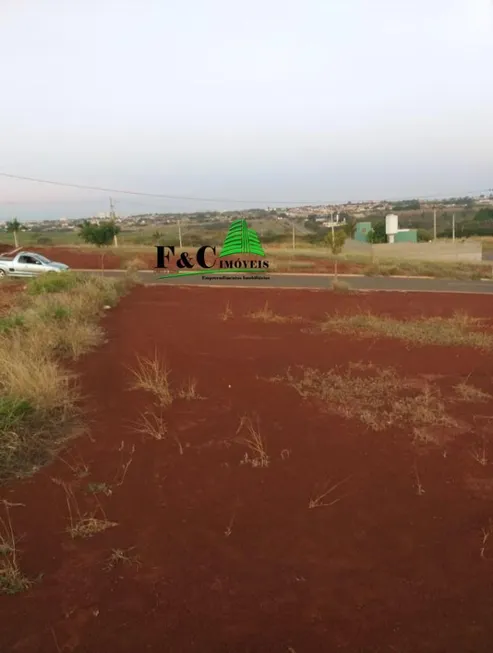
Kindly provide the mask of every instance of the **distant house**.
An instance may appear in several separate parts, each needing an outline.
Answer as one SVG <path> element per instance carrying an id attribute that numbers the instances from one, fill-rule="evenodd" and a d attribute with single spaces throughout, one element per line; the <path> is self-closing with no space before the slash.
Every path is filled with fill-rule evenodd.
<path id="1" fill-rule="evenodd" d="M 361 242 L 367 242 L 368 235 L 372 229 L 372 225 L 371 222 L 358 222 L 356 226 L 356 230 L 354 235 L 354 239 Z"/>

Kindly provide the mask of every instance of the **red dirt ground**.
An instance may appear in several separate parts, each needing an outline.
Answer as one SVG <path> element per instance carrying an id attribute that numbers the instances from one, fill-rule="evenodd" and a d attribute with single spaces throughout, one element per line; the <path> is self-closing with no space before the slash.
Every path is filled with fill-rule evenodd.
<path id="1" fill-rule="evenodd" d="M 37 252 L 52 260 L 66 264 L 75 269 L 101 269 L 101 254 L 104 252 L 61 247 L 34 247 L 24 248 L 33 252 Z M 107 269 L 121 269 L 121 259 L 116 255 L 109 253 L 104 253 L 104 267 Z"/>
<path id="2" fill-rule="evenodd" d="M 400 342 L 306 333 L 300 324 L 253 323 L 244 315 L 268 302 L 276 312 L 320 320 L 327 311 L 378 311 L 404 318 L 414 315 L 449 315 L 460 309 L 491 319 L 490 300 L 481 296 L 390 293 L 335 295 L 330 292 L 178 287 L 139 287 L 104 319 L 109 342 L 78 364 L 91 434 L 74 442 L 59 460 L 30 479 L 2 488 L 1 497 L 24 506 L 10 508 L 14 529 L 24 537 L 19 545 L 21 566 L 28 576 L 44 575 L 27 593 L 0 597 L 0 650 L 11 653 L 141 653 L 330 653 L 337 650 L 353 653 L 489 653 L 493 646 L 493 536 L 483 545 L 482 530 L 493 516 L 493 477 L 491 464 L 482 468 L 470 455 L 475 432 L 456 439 L 443 450 L 416 450 L 406 430 L 365 431 L 361 423 L 321 413 L 286 386 L 264 381 L 297 364 L 325 369 L 361 359 L 395 367 L 404 375 L 444 375 L 437 380 L 444 391 L 465 378 L 488 393 L 493 391 L 491 356 L 466 348 L 406 347 Z M 174 385 L 195 377 L 202 400 L 177 400 L 165 413 L 170 439 L 146 440 L 132 425 L 151 405 L 149 394 L 128 389 L 136 356 L 153 356 L 156 349 L 169 364 Z M 112 496 L 98 495 L 108 519 L 119 525 L 86 540 L 72 540 L 65 531 L 68 519 L 63 490 L 51 477 L 74 483 L 77 476 L 68 465 L 87 464 L 90 475 L 78 480 L 77 496 L 83 512 L 95 504 L 84 492 L 88 482 L 111 485 Z M 256 415 L 272 463 L 265 469 L 240 464 L 245 448 L 224 442 L 235 434 L 241 415 Z M 333 484 L 350 477 L 335 506 L 309 510 L 308 502 L 318 484 L 330 479 Z M 473 424 L 475 415 L 493 415 L 493 403 L 456 405 L 452 413 Z M 113 549 L 131 549 L 142 563 L 103 569 Z M 415 465 L 426 493 L 418 497 L 414 483 Z M 233 309 L 232 320 L 220 320 L 227 301 Z M 122 470 L 131 461 L 121 485 Z M 175 436 L 185 451 L 180 455 Z"/>

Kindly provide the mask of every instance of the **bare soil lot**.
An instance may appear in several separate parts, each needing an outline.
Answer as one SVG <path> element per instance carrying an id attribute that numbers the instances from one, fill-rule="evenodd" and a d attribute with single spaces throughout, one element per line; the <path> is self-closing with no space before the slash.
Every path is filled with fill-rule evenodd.
<path id="1" fill-rule="evenodd" d="M 25 576 L 36 580 L 28 591 L 0 598 L 0 651 L 30 653 L 73 652 L 280 653 L 360 652 L 437 653 L 490 652 L 493 644 L 493 479 L 491 430 L 493 382 L 491 352 L 471 347 L 420 346 L 389 338 L 350 335 L 313 328 L 330 314 L 376 313 L 403 320 L 418 316 L 449 317 L 459 310 L 485 320 L 481 328 L 492 332 L 490 300 L 482 296 L 388 293 L 335 295 L 331 292 L 183 287 L 138 287 L 105 317 L 108 343 L 77 363 L 90 429 L 49 466 L 30 479 L 0 487 L 0 498 L 9 502 L 12 526 L 19 538 L 18 559 Z M 378 382 L 405 379 L 404 395 L 389 406 L 380 394 L 381 412 L 371 411 L 372 369 L 385 370 Z M 417 437 L 409 411 L 394 412 L 409 392 L 430 437 Z M 75 524 L 94 525 L 97 518 L 106 528 L 79 538 L 66 530 Z M 302 389 L 286 382 L 288 367 L 292 376 L 316 369 Z M 268 301 L 272 313 L 265 320 L 250 317 Z M 388 426 L 375 430 L 368 417 L 388 416 Z M 363 370 L 354 385 L 340 386 L 351 370 Z M 467 385 L 479 391 L 465 398 L 456 389 Z M 168 383 L 158 403 L 150 389 Z M 157 360 L 167 363 L 166 377 L 150 364 Z M 140 359 L 141 387 L 134 389 Z"/>

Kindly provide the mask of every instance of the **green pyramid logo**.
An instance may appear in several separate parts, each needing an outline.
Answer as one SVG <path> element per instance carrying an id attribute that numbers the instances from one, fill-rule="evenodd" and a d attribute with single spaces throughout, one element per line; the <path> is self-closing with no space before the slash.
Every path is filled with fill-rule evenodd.
<path id="1" fill-rule="evenodd" d="M 248 254 L 265 257 L 265 254 L 258 236 L 255 230 L 249 228 L 245 219 L 240 219 L 232 222 L 220 253 L 220 258 L 233 255 L 244 254 Z"/>

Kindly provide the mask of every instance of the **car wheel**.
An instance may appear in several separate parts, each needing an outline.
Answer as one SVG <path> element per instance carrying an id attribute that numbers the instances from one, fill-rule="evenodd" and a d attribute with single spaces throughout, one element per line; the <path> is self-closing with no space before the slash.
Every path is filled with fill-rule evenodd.
<path id="1" fill-rule="evenodd" d="M 2 269 L 0 269 L 0 278 L 6 276 L 6 272 Z"/>

